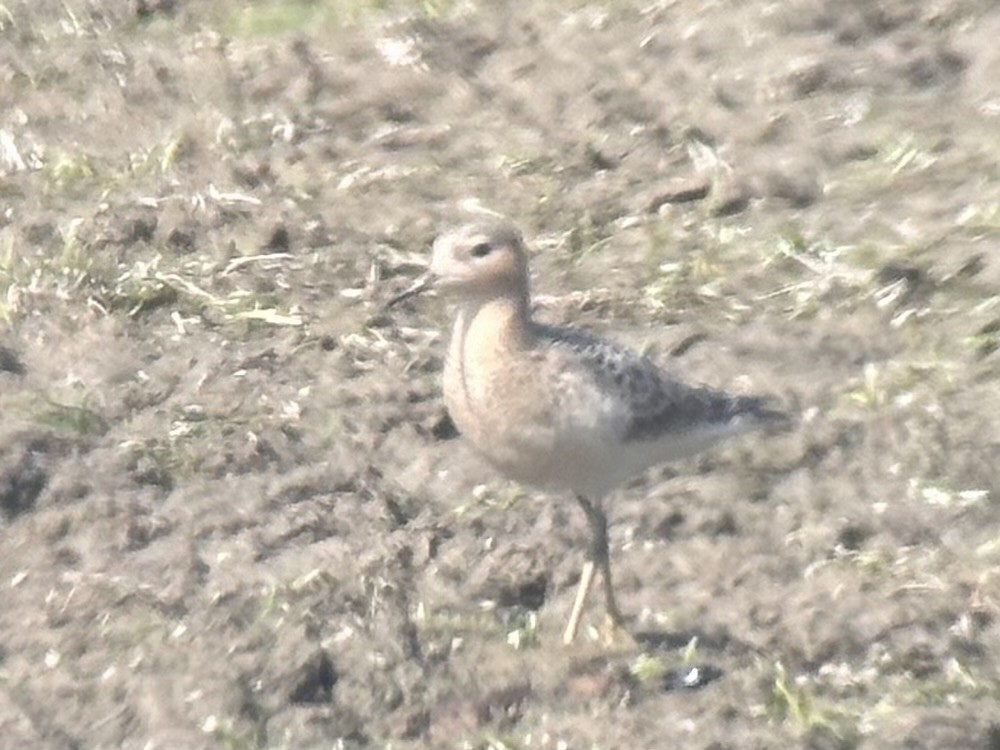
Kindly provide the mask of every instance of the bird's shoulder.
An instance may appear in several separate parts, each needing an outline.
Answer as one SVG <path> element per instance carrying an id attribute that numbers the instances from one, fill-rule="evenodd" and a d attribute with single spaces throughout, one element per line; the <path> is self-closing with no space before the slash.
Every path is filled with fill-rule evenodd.
<path id="1" fill-rule="evenodd" d="M 609 341 L 581 330 L 538 324 L 535 330 L 543 348 L 557 353 L 579 367 L 583 368 L 604 387 L 612 387 L 623 392 L 650 386 L 665 375 L 652 361 L 629 348 Z"/>
<path id="2" fill-rule="evenodd" d="M 574 359 L 578 369 L 587 373 L 605 396 L 618 402 L 620 410 L 625 416 L 623 438 L 627 440 L 654 439 L 665 433 L 725 424 L 742 417 L 758 418 L 765 422 L 771 413 L 760 398 L 734 396 L 711 388 L 684 382 L 659 367 L 648 358 L 631 349 L 575 329 L 541 326 L 538 333 L 547 345 Z"/>

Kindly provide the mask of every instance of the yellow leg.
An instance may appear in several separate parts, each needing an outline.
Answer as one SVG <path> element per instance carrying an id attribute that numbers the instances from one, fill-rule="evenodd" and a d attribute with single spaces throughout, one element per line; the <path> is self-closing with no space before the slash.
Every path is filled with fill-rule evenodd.
<path id="1" fill-rule="evenodd" d="M 584 564 L 574 603 L 563 637 L 563 644 L 570 645 L 574 640 L 578 631 L 580 621 L 587 597 L 593 581 L 595 570 L 595 566 L 593 560 L 587 559 Z"/>
<path id="2" fill-rule="evenodd" d="M 607 519 L 599 505 L 581 496 L 576 498 L 586 514 L 590 533 L 590 538 L 587 554 L 575 600 L 567 626 L 563 636 L 563 642 L 568 645 L 575 639 L 589 591 L 596 573 L 600 573 L 606 608 L 606 624 L 603 630 L 610 634 L 602 639 L 611 644 L 622 642 L 635 644 L 625 627 L 625 619 L 618 606 L 613 586 L 608 545 Z"/>

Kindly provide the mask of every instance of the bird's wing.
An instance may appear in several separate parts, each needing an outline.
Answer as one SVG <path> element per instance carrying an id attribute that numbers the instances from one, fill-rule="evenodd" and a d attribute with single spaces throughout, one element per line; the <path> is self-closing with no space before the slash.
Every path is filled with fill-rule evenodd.
<path id="1" fill-rule="evenodd" d="M 649 359 L 631 350 L 575 330 L 540 325 L 539 334 L 547 343 L 567 349 L 593 377 L 598 388 L 607 396 L 617 401 L 625 417 L 622 438 L 626 441 L 653 440 L 667 433 L 682 433 L 688 430 L 717 426 L 721 427 L 746 422 L 748 427 L 780 418 L 780 414 L 767 409 L 764 398 L 743 396 L 734 396 L 710 388 L 688 385 L 660 369 Z"/>

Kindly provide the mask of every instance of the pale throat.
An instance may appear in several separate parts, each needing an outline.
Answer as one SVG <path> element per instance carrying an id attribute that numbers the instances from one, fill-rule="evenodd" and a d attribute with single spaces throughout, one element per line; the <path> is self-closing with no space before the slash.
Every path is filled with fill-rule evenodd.
<path id="1" fill-rule="evenodd" d="M 499 351 L 514 352 L 529 348 L 534 344 L 527 295 L 512 294 L 484 299 L 474 299 L 464 300 L 459 303 L 452 334 L 453 354 L 459 354 L 463 358 L 494 358 Z"/>

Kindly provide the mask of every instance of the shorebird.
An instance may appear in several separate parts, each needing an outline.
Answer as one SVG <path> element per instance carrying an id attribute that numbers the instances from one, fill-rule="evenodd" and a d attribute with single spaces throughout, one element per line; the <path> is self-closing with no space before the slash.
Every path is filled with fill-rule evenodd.
<path id="1" fill-rule="evenodd" d="M 613 589 L 605 498 L 616 488 L 649 467 L 694 454 L 726 438 L 787 419 L 759 397 L 735 395 L 683 383 L 637 353 L 574 329 L 554 327 L 535 321 L 531 315 L 527 253 L 520 232 L 506 220 L 472 223 L 442 234 L 434 241 L 429 273 L 387 303 L 390 307 L 433 287 L 457 307 L 443 374 L 444 401 L 455 424 L 474 449 L 506 476 L 524 484 L 548 490 L 573 492 L 587 519 L 590 539 L 576 595 L 562 640 L 569 645 L 575 638 L 595 573 L 601 574 L 607 621 L 612 633 L 628 634 Z"/>

